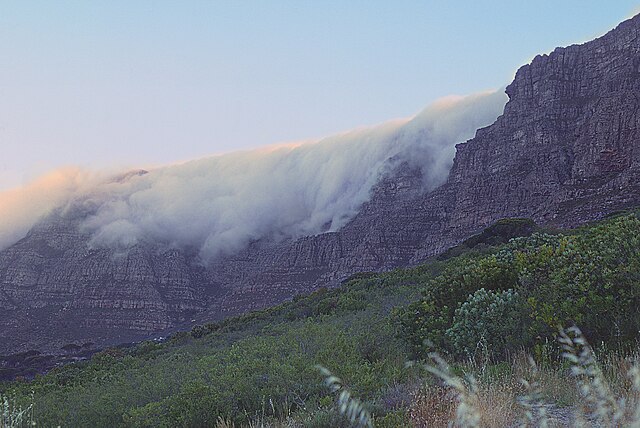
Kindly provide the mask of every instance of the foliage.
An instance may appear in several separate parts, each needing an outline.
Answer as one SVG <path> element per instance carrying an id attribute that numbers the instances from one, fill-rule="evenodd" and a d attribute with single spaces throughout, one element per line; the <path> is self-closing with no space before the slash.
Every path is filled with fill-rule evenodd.
<path id="1" fill-rule="evenodd" d="M 319 364 L 333 368 L 340 377 L 349 380 L 349 391 L 374 405 L 379 400 L 389 384 L 406 382 L 411 373 L 403 367 L 408 355 L 405 344 L 397 337 L 390 315 L 391 308 L 404 305 L 418 297 L 416 284 L 439 269 L 438 265 L 356 279 L 348 282 L 338 289 L 324 289 L 282 305 L 221 322 L 204 325 L 189 332 L 176 334 L 164 343 L 143 342 L 132 348 L 111 348 L 94 354 L 90 361 L 59 367 L 29 383 L 14 383 L 3 386 L 17 395 L 20 404 L 26 402 L 33 390 L 37 405 L 33 408 L 36 419 L 43 426 L 185 426 L 215 426 L 220 420 L 244 427 L 255 420 L 279 420 L 294 414 L 308 426 L 340 426 L 341 415 L 329 407 L 333 396 L 319 380 L 314 365 Z M 392 410 L 374 406 L 379 419 L 383 421 Z M 396 412 L 389 420 L 403 418 Z"/>
<path id="2" fill-rule="evenodd" d="M 505 290 L 513 288 L 517 281 L 517 274 L 511 262 L 495 254 L 483 257 L 474 256 L 464 257 L 459 257 L 450 261 L 442 273 L 424 284 L 423 297 L 420 301 L 413 303 L 403 310 L 397 312 L 397 318 L 401 326 L 403 337 L 413 344 L 418 357 L 425 357 L 428 349 L 423 346 L 426 342 L 436 349 L 451 351 L 452 345 L 446 335 L 447 330 L 453 325 L 455 312 L 458 306 L 467 299 L 469 295 L 482 288 L 486 290 Z M 479 336 L 475 342 L 481 341 Z"/>
<path id="3" fill-rule="evenodd" d="M 487 291 L 481 287 L 456 309 L 452 325 L 446 332 L 446 336 L 455 352 L 459 355 L 470 355 L 480 348 L 491 350 L 506 351 L 518 349 L 529 342 L 527 336 L 528 324 L 523 301 L 518 292 L 512 290 L 498 291 Z"/>
<path id="4" fill-rule="evenodd" d="M 581 325 L 587 337 L 597 343 L 604 341 L 619 342 L 633 340 L 640 330 L 640 220 L 636 214 L 626 214 L 579 230 L 570 234 L 555 234 L 535 233 L 529 237 L 515 238 L 491 254 L 459 257 L 450 261 L 442 273 L 423 284 L 423 298 L 397 313 L 402 336 L 412 344 L 417 356 L 424 357 L 428 349 L 423 344 L 428 343 L 441 351 L 459 355 L 470 350 L 471 344 L 486 340 L 489 331 L 506 333 L 509 337 L 502 343 L 491 343 L 493 352 L 500 354 L 521 346 L 532 348 L 553 339 L 558 325 L 574 324 Z M 481 306 L 508 289 L 519 297 L 509 305 L 496 307 L 497 314 L 482 314 L 483 328 L 464 329 L 464 339 L 460 337 L 463 319 L 468 318 L 468 324 L 473 323 L 473 316 L 465 311 L 473 306 Z M 470 296 L 482 289 L 488 295 L 472 304 Z M 527 327 L 520 335 L 519 327 Z M 500 316 L 501 310 L 509 312 Z"/>

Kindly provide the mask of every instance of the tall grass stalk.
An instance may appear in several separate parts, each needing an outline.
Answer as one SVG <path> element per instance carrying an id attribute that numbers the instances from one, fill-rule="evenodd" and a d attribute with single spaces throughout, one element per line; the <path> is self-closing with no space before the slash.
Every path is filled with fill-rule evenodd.
<path id="1" fill-rule="evenodd" d="M 27 407 L 23 409 L 23 408 L 11 402 L 7 396 L 0 396 L 0 428 L 19 428 L 36 425 L 33 419 L 33 404 L 31 404 Z"/>
<path id="2" fill-rule="evenodd" d="M 601 366 L 596 359 L 594 352 L 578 327 L 572 327 L 566 330 L 560 329 L 559 340 L 564 351 L 563 356 L 571 365 L 571 373 L 577 382 L 580 394 L 584 400 L 587 419 L 595 421 L 599 426 L 608 427 L 633 426 L 640 427 L 640 379 L 638 362 L 634 361 L 627 373 L 631 381 L 631 390 L 625 391 L 619 398 L 614 394 L 603 373 Z"/>
<path id="3" fill-rule="evenodd" d="M 451 388 L 455 391 L 458 403 L 455 415 L 455 423 L 459 426 L 471 428 L 476 428 L 480 426 L 481 417 L 478 409 L 477 382 L 473 376 L 469 376 L 464 380 L 458 376 L 453 375 L 446 361 L 438 353 L 430 353 L 429 356 L 435 364 L 426 366 L 427 370 L 442 380 L 447 387 Z"/>
<path id="4" fill-rule="evenodd" d="M 372 418 L 370 414 L 359 399 L 353 397 L 350 391 L 342 383 L 341 379 L 335 376 L 327 369 L 321 366 L 316 366 L 324 377 L 326 386 L 334 393 L 337 394 L 337 403 L 338 411 L 348 419 L 353 426 L 373 428 Z"/>
<path id="5" fill-rule="evenodd" d="M 467 428 L 505 426 L 538 427 L 545 428 L 571 422 L 572 427 L 631 427 L 640 428 L 640 367 L 636 361 L 630 363 L 627 371 L 629 388 L 622 387 L 617 395 L 609 384 L 597 359 L 593 350 L 579 329 L 573 327 L 566 330 L 560 330 L 558 339 L 563 349 L 563 357 L 569 364 L 569 376 L 576 382 L 575 403 L 566 408 L 560 408 L 554 403 L 545 403 L 545 372 L 539 372 L 533 360 L 529 358 L 531 380 L 521 379 L 522 394 L 517 395 L 515 388 L 507 387 L 512 378 L 488 380 L 479 383 L 473 375 L 468 374 L 463 377 L 454 374 L 444 359 L 436 353 L 429 354 L 433 363 L 427 365 L 426 369 L 438 378 L 445 387 L 442 400 L 447 400 L 445 393 L 454 392 L 457 403 L 454 419 L 447 422 L 448 426 Z M 518 426 L 516 417 L 509 423 L 505 422 L 506 418 L 512 417 L 508 403 L 498 402 L 513 398 L 519 404 L 520 421 Z M 613 367 L 621 367 L 620 357 L 612 356 L 607 363 Z M 501 381 L 506 385 L 506 394 L 496 395 L 495 391 L 499 390 Z M 561 420 L 549 417 L 552 409 L 558 414 L 562 414 Z M 483 377 L 485 370 L 476 367 L 476 371 Z"/>
<path id="6" fill-rule="evenodd" d="M 547 406 L 544 402 L 540 383 L 536 380 L 521 379 L 521 383 L 525 389 L 525 394 L 519 397 L 518 401 L 524 412 L 520 425 L 523 428 L 533 427 L 548 428 L 549 422 L 547 411 Z M 538 371 L 537 366 L 533 358 L 529 357 L 528 361 L 532 371 L 533 379 L 537 377 Z"/>

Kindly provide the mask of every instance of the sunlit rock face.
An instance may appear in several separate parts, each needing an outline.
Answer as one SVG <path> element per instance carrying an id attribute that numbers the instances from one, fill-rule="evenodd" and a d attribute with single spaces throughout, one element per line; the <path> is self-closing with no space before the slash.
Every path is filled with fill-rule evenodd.
<path id="1" fill-rule="evenodd" d="M 100 344 L 134 340 L 160 332 L 271 305 L 320 287 L 335 285 L 357 271 L 379 271 L 416 264 L 504 217 L 531 217 L 539 223 L 570 227 L 640 203 L 640 136 L 637 132 L 640 91 L 640 17 L 634 17 L 599 39 L 539 56 L 519 70 L 506 91 L 509 98 L 503 113 L 492 125 L 479 129 L 473 138 L 456 146 L 454 161 L 451 143 L 462 135 L 444 128 L 441 144 L 433 144 L 434 127 L 418 115 L 416 119 L 384 130 L 386 136 L 371 163 L 360 163 L 353 180 L 348 180 L 348 166 L 299 188 L 284 197 L 282 211 L 267 200 L 260 207 L 272 207 L 276 212 L 265 214 L 266 227 L 249 226 L 239 245 L 226 246 L 227 235 L 209 234 L 207 212 L 201 210 L 214 194 L 201 181 L 202 198 L 192 198 L 192 207 L 170 205 L 189 198 L 162 199 L 163 189 L 154 190 L 154 173 L 125 175 L 108 185 L 120 189 L 106 198 L 76 198 L 31 228 L 24 238 L 0 252 L 0 354 L 33 348 L 54 350 L 66 343 L 90 341 Z M 285 223 L 281 221 L 298 199 L 311 203 L 320 197 L 339 202 L 337 211 L 311 209 Z M 333 183 L 330 194 L 319 192 L 310 199 L 305 189 L 318 192 L 326 180 L 338 175 L 348 183 L 353 198 L 340 199 L 343 182 Z M 163 171 L 163 177 L 180 192 L 191 185 L 177 180 L 185 170 Z M 175 216 L 144 217 L 157 206 L 155 200 L 174 208 Z M 173 233 L 181 226 L 195 238 L 183 239 Z M 363 144 L 357 153 L 360 160 L 371 151 Z M 331 152 L 323 152 L 324 159 L 332 159 Z M 189 218 L 189 211 L 200 214 Z"/>
<path id="2" fill-rule="evenodd" d="M 516 215 L 530 216 L 538 221 L 563 226 L 573 226 L 589 220 L 597 219 L 614 210 L 638 204 L 638 178 L 640 154 L 639 118 L 638 113 L 640 89 L 640 42 L 638 38 L 640 15 L 620 25 L 604 36 L 585 44 L 556 49 L 551 54 L 539 56 L 518 70 L 514 81 L 505 89 L 510 98 L 503 115 L 491 126 L 479 131 L 474 139 L 457 147 L 457 154 L 447 186 L 456 187 L 457 199 L 451 222 L 468 230 L 497 216 Z"/>

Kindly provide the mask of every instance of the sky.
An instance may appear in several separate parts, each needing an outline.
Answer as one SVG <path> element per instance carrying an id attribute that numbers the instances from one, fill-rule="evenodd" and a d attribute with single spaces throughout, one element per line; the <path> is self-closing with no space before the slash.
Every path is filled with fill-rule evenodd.
<path id="1" fill-rule="evenodd" d="M 549 53 L 554 47 L 583 42 L 604 33 L 639 10 L 639 1 L 542 0 L 529 2 L 495 0 L 297 1 L 16 1 L 0 0 L 0 190 L 20 186 L 53 169 L 71 165 L 92 169 L 145 168 L 282 142 L 309 140 L 414 114 L 440 97 L 499 88 L 510 82 L 519 66 L 530 61 L 538 53 Z"/>

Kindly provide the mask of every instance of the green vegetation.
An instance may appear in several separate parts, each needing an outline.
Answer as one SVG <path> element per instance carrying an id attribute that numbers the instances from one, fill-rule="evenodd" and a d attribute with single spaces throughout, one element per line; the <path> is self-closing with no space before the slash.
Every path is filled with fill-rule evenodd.
<path id="1" fill-rule="evenodd" d="M 164 344 L 145 342 L 132 349 L 111 349 L 95 354 L 89 362 L 63 366 L 29 383 L 19 382 L 4 387 L 28 399 L 32 390 L 35 398 L 34 415 L 40 426 L 90 426 L 211 426 L 220 418 L 243 425 L 257 418 L 279 419 L 296 412 L 312 426 L 334 426 L 347 420 L 334 411 L 334 393 L 326 387 L 315 365 L 330 367 L 354 395 L 370 404 L 382 400 L 387 390 L 397 383 L 404 384 L 412 376 L 404 367 L 407 355 L 406 346 L 396 335 L 389 315 L 391 308 L 405 305 L 419 296 L 415 284 L 435 275 L 438 264 L 409 273 L 380 275 L 346 284 L 342 290 L 323 290 L 274 308 L 177 334 Z M 394 407 L 375 410 L 380 419 L 395 411 Z M 406 277 L 404 286 L 397 281 L 400 276 Z"/>
<path id="2" fill-rule="evenodd" d="M 447 385 L 431 378 L 422 364 L 407 366 L 409 360 L 428 360 L 433 349 L 453 362 L 452 372 L 475 372 L 488 394 L 503 394 L 492 389 L 504 379 L 528 378 L 517 372 L 523 350 L 533 355 L 541 370 L 546 370 L 548 385 L 556 378 L 569 378 L 556 338 L 559 326 L 580 325 L 587 339 L 606 355 L 627 356 L 626 347 L 634 346 L 640 326 L 640 220 L 636 213 L 625 213 L 565 234 L 537 231 L 530 221 L 519 219 L 502 221 L 443 256 L 417 267 L 380 274 L 357 274 L 338 289 L 323 289 L 270 309 L 177 333 L 164 343 L 144 342 L 130 349 L 108 349 L 94 355 L 90 361 L 59 367 L 31 382 L 21 381 L 0 385 L 0 392 L 15 397 L 16 406 L 26 408 L 33 402 L 32 414 L 39 426 L 235 426 L 257 424 L 280 426 L 350 426 L 350 419 L 371 421 L 376 427 L 405 426 L 430 419 L 434 412 L 453 418 L 457 404 L 447 399 Z M 550 386 L 542 394 L 558 406 L 572 406 L 579 402 L 575 393 L 562 395 Z M 508 417 L 515 421 L 516 396 L 527 391 L 506 381 L 511 391 Z M 319 365 L 332 371 L 330 388 L 315 367 Z M 350 396 L 336 393 L 335 385 Z"/>
<path id="3" fill-rule="evenodd" d="M 533 349 L 553 340 L 559 326 L 575 324 L 581 326 L 587 338 L 594 343 L 607 342 L 621 343 L 636 339 L 640 328 L 640 220 L 636 213 L 617 217 L 605 222 L 578 230 L 570 235 L 535 233 L 529 237 L 515 238 L 489 255 L 474 258 L 462 257 L 451 260 L 442 273 L 425 284 L 422 299 L 413 303 L 400 313 L 404 337 L 411 343 L 417 355 L 424 356 L 428 349 L 423 346 L 426 342 L 457 357 L 467 357 L 474 351 L 473 343 L 488 345 L 492 353 L 498 355 L 521 348 Z"/>

